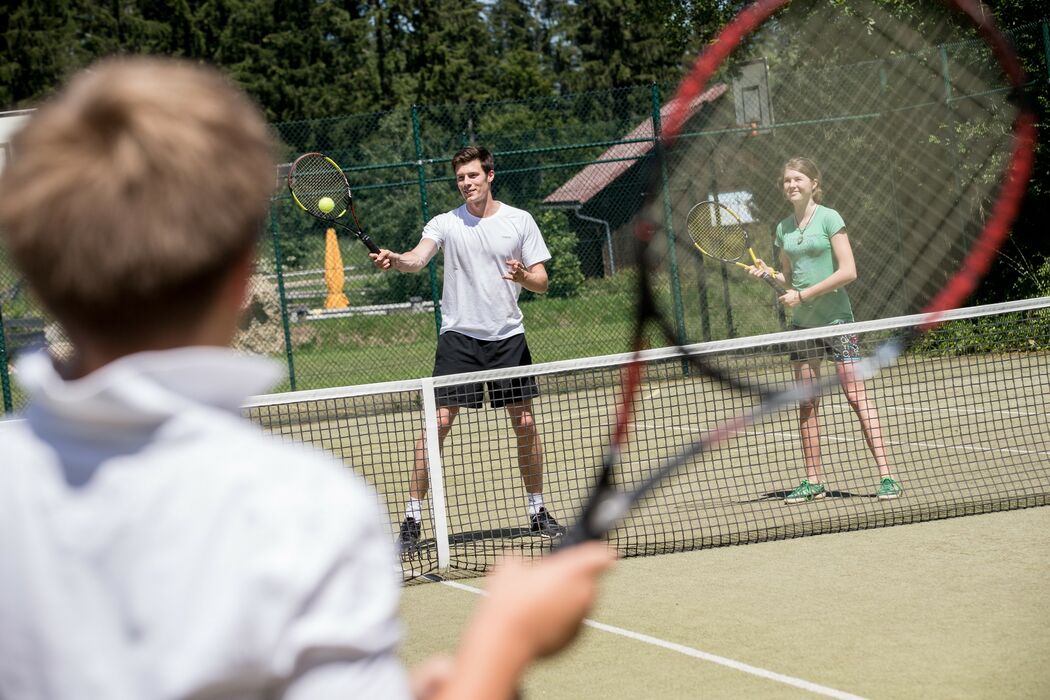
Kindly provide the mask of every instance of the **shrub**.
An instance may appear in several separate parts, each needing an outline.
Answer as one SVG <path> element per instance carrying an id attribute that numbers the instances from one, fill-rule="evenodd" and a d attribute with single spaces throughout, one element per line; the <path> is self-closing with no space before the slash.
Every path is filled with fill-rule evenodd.
<path id="1" fill-rule="evenodd" d="M 546 265 L 549 278 L 548 296 L 559 298 L 567 298 L 577 296 L 584 281 L 581 264 L 576 252 L 576 237 L 569 227 L 564 213 L 548 210 L 539 214 L 537 222 L 552 256 Z"/>

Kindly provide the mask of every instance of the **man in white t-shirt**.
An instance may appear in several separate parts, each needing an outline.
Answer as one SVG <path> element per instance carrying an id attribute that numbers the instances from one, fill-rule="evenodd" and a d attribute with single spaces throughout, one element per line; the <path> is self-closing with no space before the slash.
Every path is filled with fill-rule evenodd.
<path id="1" fill-rule="evenodd" d="M 398 254 L 385 249 L 371 256 L 378 269 L 420 272 L 441 248 L 445 249 L 441 327 L 435 356 L 434 375 L 531 365 L 518 298 L 522 288 L 541 294 L 547 290 L 548 278 L 544 263 L 551 257 L 532 215 L 494 199 L 491 188 L 495 174 L 492 153 L 477 146 L 460 150 L 451 160 L 457 186 L 466 203 L 456 209 L 432 218 L 425 226 L 419 244 L 410 251 Z M 507 408 L 517 440 L 517 459 L 526 494 L 531 533 L 552 539 L 565 532 L 543 502 L 543 449 L 531 402 L 539 393 L 534 377 L 487 382 L 490 406 Z M 416 441 L 414 465 L 405 516 L 400 529 L 399 542 L 403 555 L 417 551 L 421 533 L 421 509 L 429 487 L 424 435 Z M 482 406 L 484 386 L 479 383 L 440 388 L 437 393 L 439 441 L 442 445 L 461 408 Z"/>
<path id="2" fill-rule="evenodd" d="M 0 423 L 0 698 L 146 700 L 185 698 L 408 698 L 414 691 L 397 655 L 399 586 L 396 561 L 375 491 L 332 455 L 282 442 L 239 417 L 241 401 L 278 380 L 279 364 L 226 349 L 237 330 L 274 184 L 273 139 L 259 109 L 220 74 L 199 65 L 161 59 L 121 58 L 103 62 L 79 76 L 42 107 L 14 140 L 16 157 L 0 175 L 0 239 L 36 295 L 67 331 L 75 351 L 69 362 L 59 364 L 43 353 L 21 358 L 17 377 L 30 398 L 24 420 Z M 511 563 L 493 577 L 487 597 L 453 659 L 415 676 L 417 695 L 428 700 L 508 697 L 533 659 L 560 649 L 574 634 L 613 555 L 601 544 L 591 543 L 553 554 L 532 567 Z"/>

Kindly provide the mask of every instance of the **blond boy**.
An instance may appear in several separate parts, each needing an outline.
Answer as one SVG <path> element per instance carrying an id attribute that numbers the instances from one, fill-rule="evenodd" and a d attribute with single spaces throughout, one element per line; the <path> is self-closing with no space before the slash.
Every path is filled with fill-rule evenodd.
<path id="1" fill-rule="evenodd" d="M 77 78 L 38 113 L 14 142 L 14 158 L 0 179 L 0 231 L 7 249 L 41 301 L 64 326 L 76 351 L 71 361 L 59 367 L 43 353 L 21 359 L 18 375 L 31 399 L 23 422 L 5 430 L 0 476 L 0 697 L 38 698 L 315 697 L 410 697 L 409 679 L 395 656 L 399 586 L 393 574 L 395 558 L 374 495 L 360 478 L 327 455 L 273 441 L 237 415 L 242 399 L 271 387 L 280 375 L 270 361 L 226 350 L 237 327 L 274 178 L 271 135 L 257 108 L 216 71 L 169 60 L 133 58 L 107 61 Z M 575 631 L 610 555 L 597 545 L 552 557 L 538 567 L 510 566 L 493 580 L 494 600 L 484 604 L 457 657 L 419 686 L 428 697 L 502 697 L 511 692 L 528 662 L 563 645 Z"/>

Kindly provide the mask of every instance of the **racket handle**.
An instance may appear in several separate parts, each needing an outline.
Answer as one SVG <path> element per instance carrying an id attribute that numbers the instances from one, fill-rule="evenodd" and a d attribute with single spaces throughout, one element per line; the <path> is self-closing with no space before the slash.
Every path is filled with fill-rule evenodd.
<path id="1" fill-rule="evenodd" d="M 378 254 L 380 253 L 380 249 L 366 233 L 362 230 L 355 230 L 355 234 L 360 241 L 368 248 L 371 253 Z"/>
<path id="2" fill-rule="evenodd" d="M 766 266 L 767 271 L 769 276 L 765 278 L 768 279 L 779 274 L 775 269 Z M 734 264 L 744 269 L 750 270 L 754 266 L 745 264 L 735 260 Z"/>
<path id="3" fill-rule="evenodd" d="M 553 544 L 552 549 L 557 550 L 568 548 L 588 541 L 598 539 L 598 537 L 592 535 L 583 527 L 579 523 L 568 529 L 566 533 L 557 539 Z"/>
<path id="4" fill-rule="evenodd" d="M 752 248 L 748 247 L 748 251 L 753 261 L 755 267 L 758 265 L 758 260 Z M 771 275 L 775 276 L 779 274 L 776 270 L 766 265 L 765 268 L 769 273 Z M 743 267 L 751 267 L 738 262 L 737 264 Z"/>
<path id="5" fill-rule="evenodd" d="M 781 287 L 773 277 L 778 273 L 770 268 L 766 268 L 769 272 L 760 278 L 772 287 L 780 295 L 784 294 L 786 290 Z M 750 271 L 754 267 L 737 261 L 734 264 Z"/>
<path id="6" fill-rule="evenodd" d="M 765 282 L 770 285 L 771 288 L 777 292 L 778 296 L 785 294 L 786 290 L 782 287 L 775 281 L 771 275 L 761 277 Z"/>

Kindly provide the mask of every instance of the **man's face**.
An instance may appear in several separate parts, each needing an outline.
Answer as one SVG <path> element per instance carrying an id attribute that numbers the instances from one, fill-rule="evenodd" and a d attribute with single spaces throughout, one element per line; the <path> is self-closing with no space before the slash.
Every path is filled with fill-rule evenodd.
<path id="1" fill-rule="evenodd" d="M 476 159 L 458 167 L 455 174 L 458 188 L 465 201 L 469 204 L 482 204 L 489 198 L 491 183 L 494 177 L 494 170 L 485 174 L 480 160 Z"/>

